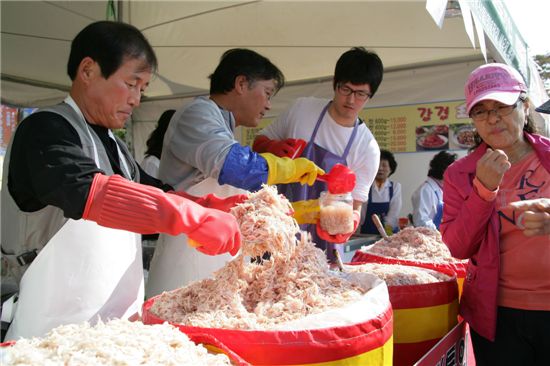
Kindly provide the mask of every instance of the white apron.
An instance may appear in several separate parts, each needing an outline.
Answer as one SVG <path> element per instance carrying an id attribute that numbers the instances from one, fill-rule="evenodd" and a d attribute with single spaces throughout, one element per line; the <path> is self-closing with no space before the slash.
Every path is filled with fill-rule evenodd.
<path id="1" fill-rule="evenodd" d="M 22 337 L 42 336 L 54 327 L 65 324 L 89 321 L 93 324 L 99 317 L 104 320 L 111 318 L 127 318 L 139 311 L 143 300 L 143 275 L 141 251 L 139 235 L 130 232 L 102 227 L 91 221 L 79 220 L 69 220 L 48 243 L 31 264 L 21 279 L 19 297 L 13 321 L 6 336 L 6 340 L 15 340 Z"/>
<path id="2" fill-rule="evenodd" d="M 161 234 L 157 243 L 151 263 L 146 286 L 146 297 L 150 298 L 163 292 L 179 288 L 195 281 L 210 277 L 213 273 L 234 257 L 227 253 L 215 256 L 210 256 L 202 253 L 188 245 L 188 237 L 184 234 L 173 236 L 166 234 Z M 189 188 L 186 193 L 197 196 L 213 193 L 221 197 L 227 197 L 238 194 L 247 193 L 247 191 L 228 185 L 219 186 L 216 179 L 208 178 Z"/>

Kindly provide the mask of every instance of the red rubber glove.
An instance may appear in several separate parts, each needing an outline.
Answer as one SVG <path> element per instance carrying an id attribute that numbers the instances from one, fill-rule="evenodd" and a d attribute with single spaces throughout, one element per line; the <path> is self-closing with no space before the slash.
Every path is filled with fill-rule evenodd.
<path id="1" fill-rule="evenodd" d="M 130 181 L 118 175 L 108 176 L 99 173 L 94 176 L 82 218 L 93 221 L 103 226 L 145 234 L 161 232 L 176 235 L 183 233 L 201 245 L 196 249 L 208 255 L 215 255 L 227 252 L 235 256 L 241 246 L 241 237 L 238 224 L 234 216 L 216 209 L 206 208 L 189 200 L 174 194 L 166 193 L 155 187 L 144 185 Z"/>
<path id="2" fill-rule="evenodd" d="M 229 212 L 231 208 L 232 208 L 238 204 L 242 203 L 248 198 L 248 194 L 239 194 L 223 198 L 218 196 L 214 194 L 210 194 L 203 196 L 194 196 L 187 193 L 183 192 L 170 191 L 169 193 L 179 195 L 177 196 L 183 197 L 201 205 L 201 206 L 226 212 Z"/>
<path id="3" fill-rule="evenodd" d="M 279 157 L 284 157 L 295 158 L 300 156 L 307 143 L 305 140 L 292 138 L 283 140 L 272 140 L 267 137 L 263 135 L 258 135 L 254 141 L 253 150 L 259 153 L 263 153 L 268 152 L 273 154 Z"/>
<path id="4" fill-rule="evenodd" d="M 353 214 L 353 219 L 354 227 L 352 232 L 343 234 L 339 234 L 331 235 L 327 232 L 322 229 L 318 219 L 316 226 L 316 231 L 319 237 L 323 240 L 330 242 L 339 244 L 347 242 L 348 240 L 355 232 L 358 226 L 360 219 L 360 213 L 354 209 Z"/>

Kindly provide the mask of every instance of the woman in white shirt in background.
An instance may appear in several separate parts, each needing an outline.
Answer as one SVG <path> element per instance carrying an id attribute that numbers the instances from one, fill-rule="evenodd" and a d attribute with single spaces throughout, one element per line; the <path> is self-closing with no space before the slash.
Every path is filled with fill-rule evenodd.
<path id="1" fill-rule="evenodd" d="M 379 168 L 376 175 L 375 180 L 370 189 L 367 203 L 363 204 L 363 222 L 361 229 L 361 234 L 379 234 L 371 218 L 373 214 L 377 214 L 380 218 L 387 232 L 393 233 L 398 231 L 398 218 L 402 205 L 401 183 L 387 180 L 396 170 L 397 164 L 393 154 L 389 151 L 381 149 Z"/>
<path id="2" fill-rule="evenodd" d="M 155 178 L 158 179 L 158 174 L 163 144 L 163 140 L 171 118 L 175 112 L 175 109 L 170 109 L 163 112 L 158 120 L 156 128 L 152 131 L 146 143 L 147 147 L 144 158 L 140 164 L 142 168 L 146 173 Z M 150 264 L 159 236 L 158 232 L 155 234 L 142 234 L 142 254 L 145 279 L 147 280 Z"/>
<path id="3" fill-rule="evenodd" d="M 158 179 L 158 173 L 163 144 L 163 139 L 171 118 L 175 112 L 175 109 L 170 109 L 163 112 L 158 121 L 156 128 L 151 133 L 146 143 L 147 147 L 145 154 L 145 156 L 140 165 L 145 172 L 151 176 Z"/>
<path id="4" fill-rule="evenodd" d="M 443 175 L 448 166 L 452 164 L 457 159 L 457 155 L 449 153 L 446 151 L 441 151 L 432 158 L 429 165 L 430 167 L 427 180 L 421 184 L 413 194 L 411 198 L 413 209 L 413 223 L 415 227 L 426 227 L 438 230 L 440 225 L 443 213 Z"/>

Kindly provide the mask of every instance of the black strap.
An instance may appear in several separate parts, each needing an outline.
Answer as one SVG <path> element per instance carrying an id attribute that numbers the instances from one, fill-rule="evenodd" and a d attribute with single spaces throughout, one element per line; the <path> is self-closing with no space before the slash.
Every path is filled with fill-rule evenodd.
<path id="1" fill-rule="evenodd" d="M 17 262 L 22 266 L 24 266 L 30 264 L 37 257 L 38 253 L 38 252 L 35 248 L 35 250 L 24 253 L 20 255 L 16 256 Z"/>

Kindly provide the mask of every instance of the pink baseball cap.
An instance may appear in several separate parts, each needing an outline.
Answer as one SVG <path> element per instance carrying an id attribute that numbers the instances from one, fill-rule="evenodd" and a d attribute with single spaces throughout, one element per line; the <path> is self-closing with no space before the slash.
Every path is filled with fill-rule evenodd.
<path id="1" fill-rule="evenodd" d="M 467 113 L 469 114 L 471 109 L 479 102 L 485 100 L 495 100 L 507 105 L 512 105 L 517 101 L 521 93 L 528 91 L 521 75 L 513 68 L 507 65 L 500 63 L 492 63 L 479 66 L 470 74 L 465 86 L 465 90 Z"/>

